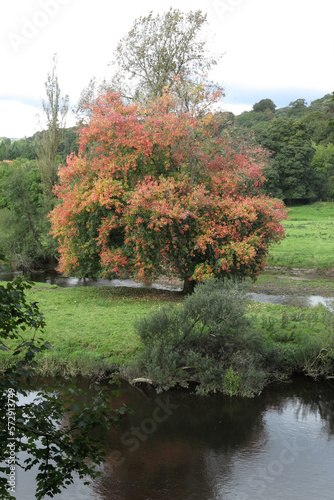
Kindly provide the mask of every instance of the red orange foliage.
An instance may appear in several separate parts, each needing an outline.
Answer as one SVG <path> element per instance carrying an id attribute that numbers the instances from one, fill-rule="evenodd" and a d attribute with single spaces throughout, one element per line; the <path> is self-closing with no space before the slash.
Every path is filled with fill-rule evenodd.
<path id="1" fill-rule="evenodd" d="M 60 183 L 56 190 L 60 202 L 51 214 L 52 232 L 59 242 L 59 271 L 78 276 L 126 277 L 131 276 L 139 280 L 150 280 L 161 274 L 173 274 L 193 280 L 200 280 L 208 276 L 256 276 L 264 266 L 269 246 L 283 237 L 282 220 L 287 216 L 283 204 L 262 194 L 261 187 L 264 181 L 262 170 L 266 160 L 266 153 L 258 148 L 247 146 L 226 131 L 218 132 L 217 115 L 210 113 L 201 116 L 183 111 L 168 93 L 145 106 L 123 104 L 119 95 L 109 93 L 100 97 L 93 107 L 90 123 L 80 131 L 80 154 L 70 156 L 59 172 Z"/>

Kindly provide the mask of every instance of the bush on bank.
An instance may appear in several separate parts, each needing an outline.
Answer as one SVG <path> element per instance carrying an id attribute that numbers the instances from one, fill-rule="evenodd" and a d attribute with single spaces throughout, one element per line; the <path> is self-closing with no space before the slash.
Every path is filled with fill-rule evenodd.
<path id="1" fill-rule="evenodd" d="M 228 280 L 223 282 L 208 281 L 197 286 L 193 295 L 186 298 L 182 304 L 162 307 L 137 321 L 135 328 L 142 342 L 142 347 L 138 353 L 134 371 L 152 379 L 158 391 L 166 390 L 178 384 L 186 388 L 192 382 L 196 382 L 196 391 L 201 394 L 220 391 L 231 396 L 236 395 L 249 397 L 260 393 L 265 385 L 271 381 L 284 379 L 296 373 L 302 373 L 316 377 L 331 377 L 334 373 L 334 318 L 332 313 L 324 308 L 320 308 L 294 312 L 294 318 L 278 308 L 268 315 L 268 311 L 262 312 L 255 312 L 247 296 L 246 285 Z"/>
<path id="2" fill-rule="evenodd" d="M 39 375 L 55 377 L 80 375 L 91 378 L 103 377 L 116 370 L 127 380 L 144 376 L 153 379 L 158 391 L 179 384 L 186 385 L 193 380 L 199 393 L 222 391 L 230 395 L 253 395 L 261 391 L 262 387 L 272 381 L 286 379 L 295 373 L 301 373 L 320 379 L 334 376 L 334 315 L 323 306 L 304 308 L 274 304 L 263 304 L 247 300 L 246 286 L 229 282 L 214 285 L 210 291 L 207 284 L 198 286 L 194 295 L 185 299 L 181 294 L 157 290 L 103 287 L 81 287 L 61 288 L 51 285 L 37 285 L 28 290 L 29 299 L 39 303 L 46 321 L 45 335 L 52 347 L 35 358 Z M 5 369 L 11 361 L 11 350 L 7 352 L 0 351 L 0 367 Z M 201 316 L 191 329 L 198 310 Z M 143 318 L 135 328 L 136 318 Z M 26 338 L 26 332 L 22 332 L 22 338 Z M 12 347 L 10 340 L 7 347 Z"/>
<path id="3" fill-rule="evenodd" d="M 158 390 L 165 390 L 177 384 L 186 386 L 191 382 L 197 382 L 197 392 L 203 394 L 219 391 L 232 395 L 250 396 L 261 391 L 266 381 L 266 375 L 263 369 L 261 350 L 262 340 L 261 336 L 255 329 L 246 314 L 248 301 L 245 286 L 228 280 L 224 282 L 209 281 L 196 287 L 194 293 L 186 298 L 182 304 L 175 306 L 165 306 L 146 316 L 136 323 L 135 328 L 142 341 L 143 346 L 138 355 L 137 367 L 148 375 L 157 384 Z"/>

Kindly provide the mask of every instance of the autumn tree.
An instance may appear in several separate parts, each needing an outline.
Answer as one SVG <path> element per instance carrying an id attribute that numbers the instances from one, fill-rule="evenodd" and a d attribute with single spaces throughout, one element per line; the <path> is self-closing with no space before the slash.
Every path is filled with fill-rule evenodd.
<path id="1" fill-rule="evenodd" d="M 263 267 L 270 244 L 283 238 L 283 229 L 280 223 L 285 216 L 283 204 L 260 193 L 263 180 L 262 169 L 266 159 L 264 151 L 248 146 L 228 135 L 228 130 L 218 134 L 219 122 L 212 113 L 197 116 L 184 110 L 183 105 L 167 92 L 147 104 L 124 105 L 119 94 L 108 93 L 100 97 L 93 107 L 89 124 L 81 130 L 79 154 L 69 157 L 66 165 L 59 171 L 60 183 L 56 191 L 60 202 L 51 214 L 53 236 L 58 239 L 60 256 L 59 271 L 80 277 L 97 276 L 112 278 L 133 277 L 138 280 L 151 280 L 162 274 L 182 276 L 188 286 L 208 276 L 225 277 L 256 276 Z"/>

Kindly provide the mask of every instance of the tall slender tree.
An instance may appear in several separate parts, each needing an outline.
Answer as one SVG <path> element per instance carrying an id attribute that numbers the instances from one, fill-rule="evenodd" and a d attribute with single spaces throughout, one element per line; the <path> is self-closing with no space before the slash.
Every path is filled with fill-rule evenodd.
<path id="1" fill-rule="evenodd" d="M 166 86 L 175 87 L 174 77 L 177 76 L 185 82 L 194 81 L 206 73 L 217 63 L 217 59 L 207 54 L 206 47 L 206 42 L 200 34 L 207 21 L 207 16 L 199 10 L 185 14 L 176 9 L 171 9 L 162 15 L 153 16 L 153 11 L 147 16 L 136 19 L 131 29 L 126 36 L 121 39 L 114 54 L 117 72 L 124 82 L 124 76 L 134 84 L 130 96 L 138 100 L 145 96 L 150 98 L 160 96 Z"/>
<path id="2" fill-rule="evenodd" d="M 38 156 L 38 165 L 41 176 L 45 201 L 51 208 L 53 205 L 53 188 L 57 180 L 57 176 L 58 166 L 56 157 L 57 155 L 57 149 L 62 139 L 63 129 L 65 125 L 65 121 L 68 110 L 68 103 L 69 99 L 67 95 L 63 96 L 60 89 L 57 74 L 57 59 L 55 54 L 53 58 L 52 70 L 48 75 L 45 84 L 47 99 L 42 101 L 43 109 L 45 115 L 47 128 L 42 132 L 37 152 Z"/>

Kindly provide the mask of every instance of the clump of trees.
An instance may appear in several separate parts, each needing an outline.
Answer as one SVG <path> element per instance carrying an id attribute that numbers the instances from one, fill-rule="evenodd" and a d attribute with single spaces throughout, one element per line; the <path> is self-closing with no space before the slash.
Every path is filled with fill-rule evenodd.
<path id="1" fill-rule="evenodd" d="M 5 248 L 10 259 L 12 269 L 31 270 L 49 262 L 55 245 L 48 234 L 49 229 L 43 202 L 43 193 L 40 173 L 35 161 L 22 160 L 17 159 L 10 163 L 0 163 L 0 244 Z"/>
<path id="2" fill-rule="evenodd" d="M 285 204 L 307 203 L 318 200 L 333 200 L 333 181 L 334 165 L 332 153 L 334 142 L 334 129 L 331 124 L 334 114 L 334 103 L 331 95 L 327 94 L 323 98 L 315 100 L 308 106 L 304 98 L 292 102 L 286 107 L 277 109 L 275 104 L 269 99 L 263 99 L 254 105 L 252 111 L 243 113 L 235 118 L 234 122 L 237 129 L 241 132 L 252 131 L 258 143 L 272 152 L 271 158 L 265 173 L 266 178 L 265 191 L 284 200 Z"/>
<path id="3" fill-rule="evenodd" d="M 109 218 L 110 212 L 104 201 L 89 208 L 90 215 L 78 215 L 76 224 L 80 226 L 79 237 L 72 240 L 72 257 L 64 257 L 65 237 L 54 233 L 61 241 L 62 255 L 59 269 L 90 276 L 126 274 L 132 264 L 133 276 L 150 279 L 149 265 L 156 266 L 168 273 L 172 268 L 188 280 L 216 273 L 220 263 L 233 275 L 245 273 L 256 275 L 270 243 L 278 239 L 258 234 L 267 243 L 253 246 L 253 250 L 240 249 L 246 239 L 235 226 L 238 244 L 233 250 L 220 230 L 209 225 L 208 196 L 205 210 L 200 207 L 203 197 L 192 215 L 184 215 L 193 224 L 184 223 L 184 234 L 170 229 L 180 223 L 174 218 L 168 227 L 155 227 L 153 237 L 150 232 L 153 214 L 146 210 L 144 219 L 137 225 L 140 200 L 157 207 L 159 197 L 169 200 L 168 211 L 172 213 L 171 204 L 182 195 L 185 204 L 194 202 L 194 184 L 208 191 L 221 189 L 226 194 L 231 188 L 231 180 L 234 175 L 233 197 L 245 184 L 248 194 L 280 198 L 286 204 L 307 203 L 321 199 L 330 200 L 334 197 L 334 172 L 333 159 L 334 129 L 331 125 L 334 113 L 332 96 L 328 95 L 307 105 L 305 99 L 298 99 L 285 108 L 278 109 L 272 100 L 267 98 L 255 103 L 252 111 L 236 116 L 211 107 L 224 97 L 223 87 L 207 80 L 205 74 L 217 64 L 220 56 L 208 53 L 203 31 L 207 23 L 206 16 L 200 10 L 184 14 L 175 8 L 161 15 L 148 15 L 137 19 L 128 33 L 120 40 L 113 57 L 113 77 L 98 84 L 94 79 L 83 92 L 77 108 L 80 126 L 85 123 L 90 137 L 78 154 L 79 140 L 76 128 L 63 129 L 68 103 L 60 91 L 56 71 L 56 60 L 45 84 L 47 98 L 43 105 L 48 124 L 47 129 L 28 139 L 14 140 L 4 138 L 0 139 L 0 159 L 19 162 L 1 164 L 0 175 L 9 185 L 20 174 L 20 201 L 3 196 L 0 209 L 0 243 L 6 246 L 11 255 L 12 267 L 27 270 L 37 266 L 54 265 L 54 259 L 60 257 L 49 235 L 50 224 L 46 214 L 58 203 L 53 188 L 59 184 L 59 167 L 67 162 L 69 170 L 81 158 L 94 169 L 92 156 L 120 156 L 123 148 L 126 155 L 132 155 L 131 168 L 125 163 L 110 174 L 121 182 L 124 196 L 121 216 L 111 224 L 108 238 L 114 240 L 111 245 L 102 243 L 100 220 Z M 219 213 L 218 222 L 232 228 L 233 211 L 224 194 L 224 205 Z M 110 123 L 110 138 L 107 133 L 107 121 L 98 123 L 98 112 L 102 118 L 103 106 L 111 116 L 111 107 L 124 124 Z M 125 220 L 124 203 L 128 203 L 129 192 L 138 189 L 145 176 L 151 178 L 135 203 L 133 197 Z M 161 232 L 158 247 L 162 253 L 162 239 L 174 241 L 167 253 L 154 256 L 152 247 L 157 244 L 158 228 Z M 219 160 L 230 177 L 224 188 L 213 171 Z M 206 245 L 189 246 L 189 238 L 199 238 L 199 225 L 206 234 Z M 170 117 L 179 115 L 180 129 L 168 139 Z M 96 125 L 105 136 L 104 145 L 95 146 L 92 128 Z M 156 130 L 149 138 L 154 118 L 157 128 L 165 117 L 163 146 Z M 130 119 L 135 126 L 132 146 L 127 138 L 122 144 L 118 133 L 130 135 Z M 239 259 L 243 252 L 251 261 L 256 254 L 256 264 L 252 270 Z M 155 145 L 148 155 L 142 146 L 145 139 Z M 152 236 L 145 243 L 140 239 L 143 231 Z M 221 216 L 229 210 L 232 217 L 226 222 Z M 134 237 L 146 247 L 135 249 Z M 218 253 L 218 245 L 225 245 L 224 255 Z M 127 265 L 117 265 L 117 254 L 120 262 L 126 257 Z M 154 216 L 164 220 L 160 207 Z M 198 221 L 197 234 L 193 235 L 195 217 Z M 257 175 L 250 167 L 250 163 L 259 167 Z M 118 143 L 113 151 L 106 151 L 107 146 L 114 148 L 116 136 Z M 82 145 L 86 133 L 82 130 L 80 141 Z M 31 199 L 31 189 L 40 193 Z M 178 185 L 183 174 L 185 187 Z M 158 180 L 161 175 L 165 178 L 165 186 Z M 145 129 L 144 120 L 147 128 L 140 137 L 139 128 Z M 172 247 L 179 257 L 171 257 Z M 140 260 L 133 262 L 134 251 Z M 63 179 L 57 195 L 65 186 Z M 109 174 L 100 172 L 101 180 Z M 185 270 L 185 259 L 191 263 Z M 270 158 L 265 152 L 260 149 L 270 150 Z M 119 104 L 110 95 L 118 96 Z M 237 167 L 232 175 L 233 161 Z M 218 208 L 211 213 L 216 218 Z M 106 271 L 110 257 L 110 270 Z M 162 114 L 157 119 L 157 110 Z"/>
<path id="4" fill-rule="evenodd" d="M 4 137 L 0 139 L 0 162 L 5 161 L 11 161 L 18 158 L 24 158 L 28 160 L 32 160 L 36 158 L 36 141 L 35 137 L 14 140 L 9 138 Z"/>
<path id="5" fill-rule="evenodd" d="M 56 200 L 53 189 L 58 180 L 57 175 L 59 164 L 65 161 L 67 155 L 77 149 L 76 143 L 77 135 L 73 129 L 64 130 L 63 126 L 68 107 L 67 102 L 67 97 L 62 97 L 56 73 L 56 61 L 54 57 L 52 71 L 48 75 L 45 87 L 47 98 L 43 103 L 43 107 L 47 121 L 47 126 L 46 130 L 36 133 L 34 137 L 24 140 L 16 140 L 4 139 L 0 141 L 0 174 L 0 245 L 5 248 L 10 260 L 11 270 L 18 270 L 29 271 L 43 267 L 56 267 L 56 254 L 55 243 L 50 234 L 50 224 L 47 215 L 53 207 Z"/>

